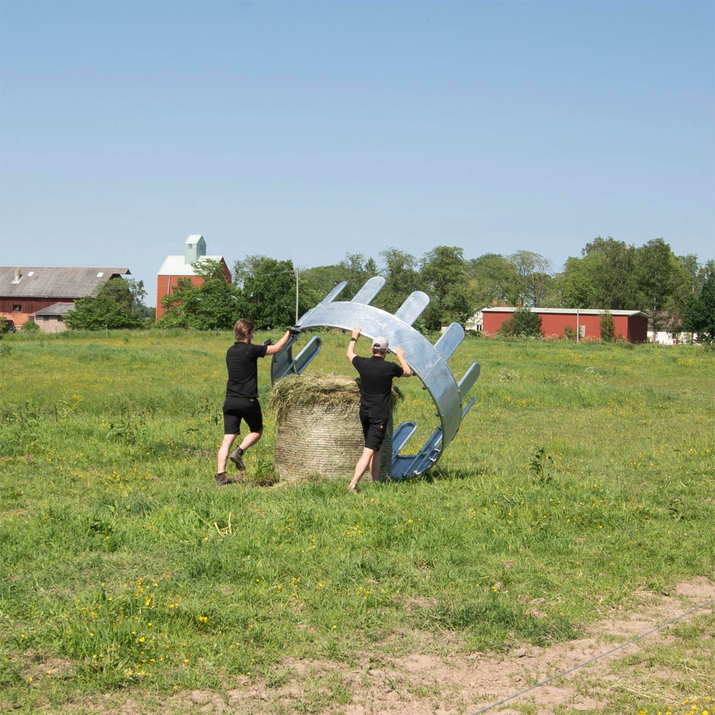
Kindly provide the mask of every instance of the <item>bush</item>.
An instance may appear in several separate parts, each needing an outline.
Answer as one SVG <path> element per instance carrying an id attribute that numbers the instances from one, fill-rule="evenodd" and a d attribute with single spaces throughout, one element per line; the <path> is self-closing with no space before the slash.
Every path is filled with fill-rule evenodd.
<path id="1" fill-rule="evenodd" d="M 564 337 L 569 340 L 575 341 L 576 339 L 577 334 L 575 329 L 570 326 L 566 325 L 564 329 Z"/>
<path id="2" fill-rule="evenodd" d="M 519 308 L 512 314 L 510 318 L 504 321 L 498 331 L 499 336 L 524 338 L 527 337 L 542 338 L 541 325 L 541 317 L 533 312 L 528 308 Z"/>
<path id="3" fill-rule="evenodd" d="M 612 315 L 609 310 L 605 310 L 600 317 L 600 336 L 602 341 L 607 342 L 615 342 L 615 326 Z"/>
<path id="4" fill-rule="evenodd" d="M 28 320 L 22 325 L 21 330 L 24 332 L 29 333 L 34 332 L 38 332 L 40 329 L 36 322 L 32 320 Z"/>

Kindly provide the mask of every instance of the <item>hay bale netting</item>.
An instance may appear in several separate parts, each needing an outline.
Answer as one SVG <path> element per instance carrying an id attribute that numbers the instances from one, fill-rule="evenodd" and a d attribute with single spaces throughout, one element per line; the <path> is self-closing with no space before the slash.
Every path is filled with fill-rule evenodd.
<path id="1" fill-rule="evenodd" d="M 278 381 L 271 392 L 269 404 L 275 416 L 277 427 L 275 455 L 275 470 L 282 481 L 296 481 L 318 477 L 349 480 L 364 446 L 364 440 L 359 415 L 360 391 L 356 379 L 338 375 L 314 374 L 310 375 L 290 375 Z M 391 414 L 388 424 L 388 429 L 381 451 L 381 479 L 388 479 L 392 455 L 392 442 L 393 422 Z M 402 397 L 399 390 L 393 385 L 392 406 Z"/>

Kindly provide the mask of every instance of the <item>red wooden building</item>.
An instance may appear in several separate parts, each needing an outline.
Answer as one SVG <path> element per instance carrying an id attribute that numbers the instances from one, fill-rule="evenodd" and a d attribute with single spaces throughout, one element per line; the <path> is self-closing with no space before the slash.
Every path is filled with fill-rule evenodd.
<path id="1" fill-rule="evenodd" d="M 188 278 L 194 286 L 200 286 L 205 280 L 196 274 L 192 265 L 204 259 L 222 262 L 225 279 L 230 283 L 232 282 L 231 275 L 223 256 L 206 256 L 206 242 L 202 235 L 190 235 L 185 243 L 185 251 L 183 256 L 179 255 L 168 256 L 165 260 L 157 275 L 157 288 L 156 321 L 165 313 L 161 302 L 164 297 L 169 294 L 177 285 L 180 278 Z"/>
<path id="2" fill-rule="evenodd" d="M 37 312 L 61 304 L 73 304 L 81 298 L 92 295 L 105 283 L 112 278 L 131 274 L 127 268 L 104 267 L 0 267 L 0 314 L 19 327 L 34 317 Z M 65 315 L 57 312 L 52 315 Z"/>
<path id="3" fill-rule="evenodd" d="M 543 337 L 565 337 L 565 328 L 570 327 L 580 340 L 600 341 L 600 320 L 604 310 L 593 309 L 531 308 L 532 312 L 540 316 Z M 615 328 L 615 336 L 632 343 L 647 342 L 648 316 L 640 311 L 610 310 Z M 482 330 L 485 335 L 495 335 L 503 322 L 519 309 L 514 307 L 494 307 L 482 309 Z"/>

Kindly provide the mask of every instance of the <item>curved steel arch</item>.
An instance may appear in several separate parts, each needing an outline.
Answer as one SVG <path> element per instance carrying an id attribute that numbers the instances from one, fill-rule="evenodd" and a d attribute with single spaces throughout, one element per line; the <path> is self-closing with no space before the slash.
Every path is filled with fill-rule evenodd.
<path id="1" fill-rule="evenodd" d="M 435 403 L 440 424 L 417 454 L 405 455 L 400 453 L 418 427 L 414 421 L 403 422 L 393 431 L 393 453 L 390 474 L 393 479 L 407 478 L 424 473 L 437 462 L 446 447 L 456 435 L 464 418 L 474 402 L 474 397 L 465 406 L 463 403 L 469 391 L 478 378 L 480 370 L 479 363 L 474 362 L 459 382 L 455 380 L 447 361 L 464 339 L 464 329 L 457 323 L 452 323 L 434 345 L 412 326 L 429 303 L 429 297 L 421 291 L 413 292 L 394 314 L 369 305 L 387 281 L 381 277 L 370 278 L 351 301 L 335 301 L 346 286 L 347 282 L 340 283 L 317 305 L 302 316 L 296 324 L 302 329 L 324 327 L 337 328 L 349 331 L 360 325 L 364 335 L 372 339 L 378 336 L 385 336 L 391 345 L 403 347 L 407 361 L 414 374 L 419 378 Z M 294 359 L 291 350 L 299 336 L 292 337 L 282 352 L 274 356 L 271 366 L 271 376 L 273 383 L 289 374 L 301 374 L 322 348 L 320 337 L 315 335 Z"/>

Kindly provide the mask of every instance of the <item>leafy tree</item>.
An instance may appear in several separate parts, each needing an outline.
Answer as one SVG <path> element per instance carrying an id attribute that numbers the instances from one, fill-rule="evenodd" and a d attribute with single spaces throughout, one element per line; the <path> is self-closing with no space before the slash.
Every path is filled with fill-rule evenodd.
<path id="1" fill-rule="evenodd" d="M 224 269 L 224 263 L 220 260 L 206 258 L 202 257 L 200 260 L 192 264 L 195 275 L 201 278 L 205 281 L 214 280 L 222 280 L 228 283 Z"/>
<path id="2" fill-rule="evenodd" d="M 611 310 L 635 310 L 637 305 L 637 289 L 634 273 L 635 247 L 610 237 L 604 238 L 597 237 L 582 250 L 585 273 L 594 286 L 589 305 L 565 305 L 572 308 L 607 308 Z"/>
<path id="3" fill-rule="evenodd" d="M 441 324 L 453 321 L 466 322 L 473 314 L 467 292 L 467 270 L 462 248 L 456 247 L 440 246 L 425 254 L 422 260 L 421 277 L 431 298 L 431 303 L 424 316 L 427 329 L 438 329 Z"/>
<path id="4" fill-rule="evenodd" d="M 497 334 L 505 337 L 515 337 L 522 338 L 533 337 L 538 338 L 542 337 L 541 326 L 541 318 L 538 314 L 534 313 L 527 307 L 517 309 L 508 319 L 504 321 L 497 332 Z"/>
<path id="5" fill-rule="evenodd" d="M 89 330 L 97 330 L 105 328 L 133 328 L 140 327 L 142 323 L 143 306 L 142 301 L 146 293 L 143 287 L 143 281 L 136 281 L 117 277 L 110 280 L 98 287 L 95 295 L 82 298 L 75 302 L 74 309 L 67 314 L 65 321 L 69 329 L 76 330 L 82 329 Z"/>
<path id="6" fill-rule="evenodd" d="M 634 264 L 634 276 L 637 286 L 639 307 L 649 312 L 652 328 L 656 332 L 664 327 L 668 317 L 664 314 L 673 308 L 673 297 L 676 291 L 676 285 L 683 275 L 683 268 L 669 246 L 661 237 L 648 242 L 636 250 Z"/>
<path id="7" fill-rule="evenodd" d="M 222 262 L 209 259 L 202 259 L 192 265 L 195 274 L 205 281 L 196 287 L 189 278 L 181 278 L 170 294 L 161 299 L 165 312 L 159 321 L 159 327 L 172 327 L 193 328 L 201 330 L 217 330 L 230 329 L 239 316 L 240 308 L 239 293 L 234 285 L 227 281 Z"/>
<path id="8" fill-rule="evenodd" d="M 384 268 L 380 273 L 386 278 L 386 284 L 375 301 L 375 305 L 389 312 L 394 313 L 413 291 L 420 290 L 420 275 L 417 269 L 417 259 L 412 255 L 395 248 L 390 248 L 379 253 L 384 263 Z"/>
<path id="9" fill-rule="evenodd" d="M 241 262 L 236 262 L 234 272 L 240 285 L 240 301 L 242 317 L 252 318 L 258 330 L 286 327 L 295 321 L 295 299 L 296 285 L 295 270 L 291 260 L 281 261 L 260 255 L 251 255 Z M 299 292 L 299 314 L 307 311 L 306 297 Z"/>
<path id="10" fill-rule="evenodd" d="M 596 296 L 597 290 L 594 280 L 592 262 L 582 259 L 571 257 L 566 262 L 563 273 L 557 278 L 561 289 L 561 301 L 563 306 L 571 308 L 585 308 L 594 307 L 597 301 Z"/>
<path id="11" fill-rule="evenodd" d="M 551 264 L 547 259 L 539 254 L 530 251 L 520 250 L 508 257 L 514 267 L 519 303 L 526 306 L 541 306 L 547 291 L 553 281 Z"/>
<path id="12" fill-rule="evenodd" d="M 368 279 L 378 274 L 378 269 L 374 259 L 370 258 L 366 259 L 363 254 L 352 254 L 348 253 L 339 265 L 342 272 L 342 276 L 341 280 L 346 280 L 348 284 L 344 292 L 345 296 L 350 298 L 354 296 Z"/>
<path id="13" fill-rule="evenodd" d="M 715 339 L 715 264 L 711 260 L 707 267 L 707 273 L 701 289 L 698 295 L 690 300 L 684 312 L 683 327 L 690 332 L 697 333 L 699 342 L 712 343 Z"/>
<path id="14" fill-rule="evenodd" d="M 301 303 L 305 302 L 308 307 L 312 307 L 322 300 L 335 286 L 344 280 L 344 270 L 338 265 L 331 265 L 327 266 L 320 266 L 308 268 L 300 271 L 299 278 L 299 287 L 301 299 Z M 347 297 L 347 289 L 341 295 L 340 299 Z"/>
<path id="15" fill-rule="evenodd" d="M 300 291 L 306 296 L 306 305 L 312 307 L 318 302 L 339 283 L 346 281 L 347 285 L 341 294 L 340 299 L 345 300 L 352 298 L 368 279 L 379 274 L 378 266 L 372 258 L 365 258 L 363 254 L 352 254 L 348 253 L 339 264 L 309 268 L 301 273 Z"/>
<path id="16" fill-rule="evenodd" d="M 615 339 L 615 325 L 611 311 L 605 310 L 600 317 L 600 336 L 602 341 L 607 342 L 613 342 Z"/>
<path id="17" fill-rule="evenodd" d="M 467 265 L 467 271 L 469 283 L 469 293 L 476 308 L 501 304 L 513 305 L 519 302 L 519 293 L 518 280 L 514 263 L 509 259 L 499 254 L 487 253 L 475 259 L 471 259 Z"/>

